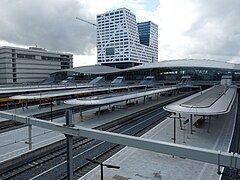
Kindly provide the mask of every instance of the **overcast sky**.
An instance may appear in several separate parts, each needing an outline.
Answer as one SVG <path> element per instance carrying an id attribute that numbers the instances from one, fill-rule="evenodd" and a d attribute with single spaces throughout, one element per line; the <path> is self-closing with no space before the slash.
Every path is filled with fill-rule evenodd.
<path id="1" fill-rule="evenodd" d="M 89 24 L 76 20 L 75 16 L 96 23 L 96 15 L 109 10 L 125 7 L 131 10 L 136 16 L 138 22 L 150 20 L 158 24 L 159 32 L 159 61 L 172 59 L 189 58 L 197 58 L 210 59 L 240 63 L 240 0 L 33 0 L 16 0 L 12 1 L 6 0 L 1 0 L 0 13 L 0 46 L 6 45 L 26 47 L 29 46 L 38 46 L 53 51 L 69 52 L 74 54 L 74 67 L 97 63 L 96 47 L 96 28 Z"/>

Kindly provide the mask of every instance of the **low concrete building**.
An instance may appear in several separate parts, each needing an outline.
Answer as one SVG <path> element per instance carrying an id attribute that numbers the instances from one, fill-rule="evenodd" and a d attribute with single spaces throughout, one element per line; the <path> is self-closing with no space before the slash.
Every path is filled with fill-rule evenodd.
<path id="1" fill-rule="evenodd" d="M 51 52 L 46 50 L 42 48 L 35 47 L 31 47 L 28 49 L 13 47 L 4 46 L 0 48 L 0 84 L 13 83 L 26 83 L 39 82 L 47 78 L 50 74 L 59 70 L 71 68 L 73 67 L 73 55 L 67 53 Z"/>

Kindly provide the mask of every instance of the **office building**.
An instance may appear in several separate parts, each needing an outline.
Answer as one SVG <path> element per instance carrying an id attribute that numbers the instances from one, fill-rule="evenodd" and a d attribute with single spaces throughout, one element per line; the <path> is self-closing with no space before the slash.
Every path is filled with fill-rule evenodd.
<path id="1" fill-rule="evenodd" d="M 50 73 L 52 73 L 58 70 L 72 68 L 73 66 L 73 55 L 71 54 L 55 52 L 51 52 L 44 49 L 43 48 L 31 47 L 28 49 L 12 47 L 2 46 L 4 47 L 0 47 L 0 84 L 13 83 L 27 83 L 40 82 L 48 77 Z"/>
<path id="2" fill-rule="evenodd" d="M 120 68 L 126 68 L 134 66 L 139 65 L 150 63 L 158 61 L 158 29 L 157 25 L 149 21 L 147 22 L 137 23 L 135 15 L 125 8 L 121 8 L 116 10 L 111 11 L 101 14 L 97 15 L 97 56 L 99 64 L 104 65 Z"/>

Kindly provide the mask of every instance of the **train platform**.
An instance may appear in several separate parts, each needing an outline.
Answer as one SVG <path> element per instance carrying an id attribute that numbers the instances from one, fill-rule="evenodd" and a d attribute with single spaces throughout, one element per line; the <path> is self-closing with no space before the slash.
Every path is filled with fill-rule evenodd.
<path id="1" fill-rule="evenodd" d="M 122 167 L 116 170 L 104 168 L 104 179 L 114 179 L 118 180 L 137 179 L 194 179 L 218 179 L 217 170 L 217 166 L 201 162 L 184 159 L 180 157 L 174 157 L 167 155 L 127 147 L 125 148 L 113 157 L 106 161 L 106 163 Z M 205 122 L 201 128 L 193 128 L 194 132 L 191 135 L 187 123 L 185 129 L 185 131 L 181 130 L 178 122 L 177 131 L 176 143 L 181 144 L 206 148 L 216 150 L 227 151 L 229 147 L 229 143 L 232 136 L 233 128 L 234 124 L 233 120 L 236 109 L 234 104 L 231 112 L 224 115 L 220 115 L 212 118 L 210 131 L 207 133 L 207 122 Z M 144 105 L 141 101 L 133 106 L 126 106 L 126 102 L 118 103 L 119 107 L 113 113 L 112 111 L 102 114 L 99 117 L 94 114 L 98 109 L 94 109 L 84 112 L 82 120 L 77 112 L 73 117 L 74 124 L 90 128 L 92 128 L 133 112 L 140 110 L 157 103 L 161 100 L 164 101 L 170 97 L 161 96 L 158 101 L 154 98 L 148 99 Z M 28 145 L 25 143 L 28 138 L 28 127 L 22 128 L 5 133 L 0 134 L 0 141 L 2 142 L 0 148 L 0 162 L 22 154 L 28 151 Z M 173 120 L 168 118 L 149 132 L 143 136 L 146 138 L 169 142 L 173 142 Z M 33 126 L 33 149 L 46 145 L 61 139 L 66 138 L 62 134 Z M 100 168 L 98 167 L 80 179 L 100 179 Z M 19 109 L 15 111 L 26 115 L 34 110 L 30 108 L 30 109 L 23 111 Z M 65 118 L 59 118 L 53 121 L 63 123 L 65 122 Z"/>
<path id="2" fill-rule="evenodd" d="M 88 88 L 93 87 L 90 85 L 82 84 L 78 84 L 73 86 L 59 85 L 28 85 L 16 86 L 0 87 L 0 95 L 4 94 L 19 93 L 32 92 L 49 91 L 60 90 L 75 89 Z"/>
<path id="3" fill-rule="evenodd" d="M 193 95 L 170 104 L 164 107 L 165 110 L 170 112 L 181 113 L 200 115 L 215 115 L 224 114 L 230 111 L 231 109 L 232 104 L 236 96 L 237 89 L 221 85 L 217 85 L 219 86 L 214 86 L 202 92 L 197 93 Z"/>
<path id="4" fill-rule="evenodd" d="M 136 88 L 143 88 L 143 89 L 147 86 L 143 85 L 127 85 L 123 86 L 111 86 L 107 87 L 89 86 L 79 86 L 78 89 L 76 85 L 75 88 L 68 87 L 68 90 L 66 89 L 67 87 L 65 89 L 56 91 L 56 89 L 51 91 L 43 92 L 42 93 L 39 89 L 37 93 L 33 93 L 18 95 L 10 97 L 11 99 L 20 100 L 27 100 L 40 99 L 44 99 L 68 96 L 89 94 L 90 95 L 94 93 L 99 93 L 104 91 L 105 92 L 109 92 L 117 90 L 121 90 L 125 89 L 126 90 L 130 90 Z"/>
<path id="5" fill-rule="evenodd" d="M 124 102 L 117 103 L 117 108 L 115 108 L 115 111 L 111 111 L 104 113 L 99 116 L 95 115 L 99 108 L 95 108 L 90 110 L 84 111 L 82 119 L 79 113 L 73 114 L 73 123 L 85 127 L 92 128 L 114 120 L 140 110 L 158 103 L 166 101 L 169 97 L 165 96 L 161 96 L 158 100 L 154 96 L 151 99 L 147 99 L 145 104 L 143 104 L 143 99 L 138 100 L 138 104 L 136 104 L 129 106 Z M 28 140 L 28 127 L 25 127 L 13 130 L 3 133 L 0 134 L 0 139 L 1 143 L 0 148 L 0 162 L 4 161 L 13 157 L 18 156 L 29 151 L 27 142 Z M 66 138 L 63 134 L 45 129 L 33 126 L 32 129 L 32 139 L 33 143 L 32 145 L 33 149 L 35 149 L 51 143 Z M 49 107 L 40 109 L 39 111 L 38 106 L 32 106 L 23 111 L 22 108 L 14 109 L 7 111 L 16 114 L 30 116 L 35 113 L 49 111 Z M 70 105 L 62 104 L 59 106 L 53 106 L 53 110 L 71 107 Z M 53 121 L 63 124 L 65 124 L 65 118 L 58 118 Z M 180 95 L 175 95 L 171 97 L 179 96 Z M 107 106 L 104 108 L 108 108 Z"/>
<path id="6" fill-rule="evenodd" d="M 197 180 L 204 180 L 206 179 L 217 180 L 221 177 L 217 174 L 218 166 L 202 162 L 186 159 L 179 157 L 174 157 L 167 155 L 134 148 L 130 147 L 126 147 L 111 158 L 104 162 L 111 165 L 120 166 L 120 169 L 112 169 L 104 167 L 104 179 L 109 180 L 111 179 L 116 180 L 139 180 L 143 179 L 160 180 L 177 180 L 181 179 L 190 180 L 194 179 Z M 208 129 L 207 121 L 200 127 L 193 127 L 193 134 L 190 134 L 190 132 L 188 124 L 181 130 L 179 123 L 177 123 L 177 130 L 176 143 L 186 145 L 227 152 L 229 149 L 235 122 L 234 122 L 236 111 L 236 102 L 235 102 L 230 112 L 226 114 L 216 116 L 211 120 L 212 125 L 210 131 L 206 130 Z M 167 119 L 142 136 L 146 138 L 168 142 L 173 142 L 173 120 L 170 118 Z M 81 178 L 80 180 L 100 179 L 100 165 L 93 170 Z"/>

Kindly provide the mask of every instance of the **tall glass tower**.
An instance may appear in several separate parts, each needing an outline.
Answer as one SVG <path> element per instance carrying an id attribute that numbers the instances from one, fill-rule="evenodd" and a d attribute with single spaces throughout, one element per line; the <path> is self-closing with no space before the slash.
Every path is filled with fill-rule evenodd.
<path id="1" fill-rule="evenodd" d="M 98 63 L 104 65 L 111 66 L 119 68 L 125 68 L 148 63 L 157 62 L 158 60 L 158 29 L 157 25 L 149 21 L 148 22 L 136 23 L 136 16 L 127 9 L 125 8 L 121 8 L 116 10 L 111 11 L 101 14 L 97 15 L 97 47 Z"/>

